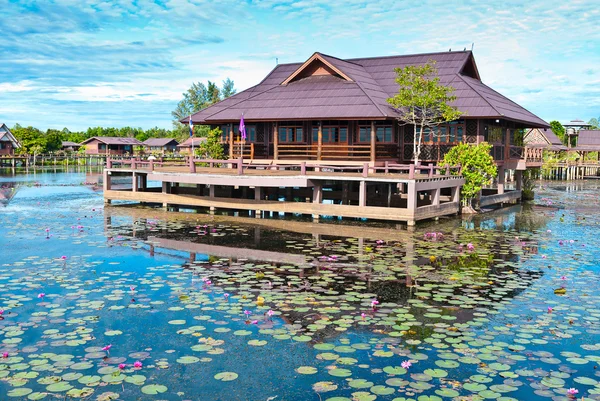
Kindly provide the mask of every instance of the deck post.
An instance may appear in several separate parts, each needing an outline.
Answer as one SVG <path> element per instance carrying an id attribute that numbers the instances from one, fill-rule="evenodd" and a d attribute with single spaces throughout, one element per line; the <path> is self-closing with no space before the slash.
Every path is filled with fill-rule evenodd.
<path id="1" fill-rule="evenodd" d="M 190 172 L 192 173 L 196 173 L 196 167 L 193 154 L 192 156 L 191 154 L 189 158 L 189 162 Z"/>
<path id="2" fill-rule="evenodd" d="M 170 183 L 163 181 L 162 184 L 162 192 L 163 196 L 169 193 L 170 193 Z M 167 202 L 163 202 L 162 207 L 167 210 L 168 204 Z"/>
<path id="3" fill-rule="evenodd" d="M 416 182 L 414 181 L 410 181 L 407 185 L 407 209 L 410 211 L 415 211 L 417 207 L 417 199 Z"/>
<path id="4" fill-rule="evenodd" d="M 132 192 L 138 192 L 138 177 L 134 171 L 132 174 Z"/>
<path id="5" fill-rule="evenodd" d="M 315 183 L 313 187 L 313 198 L 312 200 L 313 204 L 321 204 L 322 202 L 323 191 L 322 190 L 322 185 L 319 181 L 319 183 Z M 318 215 L 320 214 L 314 214 L 312 215 L 313 219 L 318 220 L 320 216 Z"/>
<path id="6" fill-rule="evenodd" d="M 500 194 L 504 194 L 505 184 L 505 171 L 504 166 L 500 166 L 499 168 L 498 166 L 498 174 L 497 193 Z"/>
<path id="7" fill-rule="evenodd" d="M 234 151 L 234 135 L 233 128 L 231 125 L 229 135 L 229 159 L 233 159 Z"/>
<path id="8" fill-rule="evenodd" d="M 367 191 L 367 187 L 366 182 L 367 181 L 361 180 L 359 184 L 359 206 L 361 207 L 365 207 L 366 205 Z"/>
<path id="9" fill-rule="evenodd" d="M 414 179 L 415 177 L 415 164 L 410 164 L 409 169 L 409 179 Z"/>
<path id="10" fill-rule="evenodd" d="M 345 205 L 349 204 L 349 186 L 348 182 L 342 182 L 342 204 Z"/>
<path id="11" fill-rule="evenodd" d="M 459 203 L 460 201 L 460 187 L 456 186 L 451 188 L 451 202 L 454 202 Z"/>
<path id="12" fill-rule="evenodd" d="M 301 163 L 301 175 L 306 175 L 306 162 L 304 161 L 302 162 Z"/>
<path id="13" fill-rule="evenodd" d="M 376 136 L 375 121 L 371 121 L 371 125 L 370 146 L 370 160 L 373 164 L 374 163 L 376 159 Z"/>
<path id="14" fill-rule="evenodd" d="M 318 126 L 318 143 L 317 156 L 317 160 L 321 160 L 322 158 L 322 121 L 319 121 Z"/>
<path id="15" fill-rule="evenodd" d="M 368 176 L 369 167 L 369 163 L 363 163 L 362 176 L 362 177 L 367 178 Z"/>
<path id="16" fill-rule="evenodd" d="M 243 175 L 243 158 L 239 158 L 237 162 L 237 174 L 239 175 Z"/>
<path id="17" fill-rule="evenodd" d="M 274 160 L 278 160 L 278 156 L 279 154 L 278 149 L 279 141 L 278 128 L 278 124 L 276 121 L 273 126 L 273 135 L 274 153 L 274 157 L 273 155 Z"/>
<path id="18" fill-rule="evenodd" d="M 440 204 L 440 202 L 441 188 L 437 188 L 432 190 L 432 205 L 439 206 Z"/>
<path id="19" fill-rule="evenodd" d="M 111 190 L 111 177 L 110 172 L 105 169 L 103 172 L 103 191 L 105 192 Z M 104 198 L 104 202 L 105 204 L 109 204 L 111 203 L 110 199 L 108 199 Z"/>
<path id="20" fill-rule="evenodd" d="M 255 187 L 254 189 L 255 201 L 257 202 L 261 201 L 263 196 L 262 197 L 263 190 L 262 192 L 263 188 L 261 187 Z M 257 218 L 261 218 L 262 216 L 262 210 L 257 209 L 256 211 L 255 209 L 255 217 Z"/>
<path id="21" fill-rule="evenodd" d="M 429 166 L 429 170 L 428 177 L 431 178 L 433 177 L 434 168 L 433 163 L 429 163 L 428 168 Z"/>
<path id="22" fill-rule="evenodd" d="M 215 196 L 215 189 L 216 189 L 215 185 L 211 184 L 209 187 L 209 198 L 214 198 Z M 214 214 L 215 210 L 215 208 L 214 206 L 210 206 L 210 214 Z"/>
<path id="23" fill-rule="evenodd" d="M 516 189 L 518 190 L 522 190 L 523 174 L 524 173 L 520 170 L 516 170 L 518 171 L 515 171 L 515 175 Z"/>

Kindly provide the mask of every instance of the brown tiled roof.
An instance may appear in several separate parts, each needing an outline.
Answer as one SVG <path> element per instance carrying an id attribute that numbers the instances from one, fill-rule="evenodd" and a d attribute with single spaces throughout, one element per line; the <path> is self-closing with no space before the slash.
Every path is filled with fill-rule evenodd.
<path id="1" fill-rule="evenodd" d="M 144 145 L 154 147 L 161 147 L 169 145 L 176 145 L 179 143 L 173 138 L 148 138 L 147 140 L 143 142 Z"/>
<path id="2" fill-rule="evenodd" d="M 545 138 L 545 142 L 539 143 L 527 143 L 527 146 L 536 147 L 542 147 L 551 150 L 555 151 L 566 150 L 568 149 L 554 133 L 550 128 L 535 128 L 528 130 L 525 134 L 525 138 L 536 133 L 536 132 L 540 134 Z"/>
<path id="3" fill-rule="evenodd" d="M 205 142 L 207 138 L 203 137 L 190 137 L 183 142 L 176 146 L 182 148 L 186 147 L 190 147 L 192 146 L 192 142 L 193 140 L 193 145 L 196 147 L 200 145 L 201 143 Z"/>
<path id="4" fill-rule="evenodd" d="M 98 140 L 98 141 L 108 145 L 142 145 L 143 143 L 135 138 L 125 137 L 91 137 L 81 143 L 83 145 L 90 142 L 94 140 Z"/>
<path id="5" fill-rule="evenodd" d="M 299 75 L 286 85 L 281 85 L 304 64 L 300 63 L 279 65 L 259 84 L 194 114 L 191 120 L 197 124 L 204 124 L 239 121 L 243 111 L 245 121 L 260 120 L 274 121 L 301 119 L 382 119 L 397 117 L 396 111 L 387 103 L 387 99 L 398 92 L 394 68 L 402 68 L 408 65 L 422 65 L 431 60 L 435 61 L 441 83 L 455 87 L 457 99 L 455 105 L 466 114 L 465 118 L 500 118 L 519 122 L 529 127 L 548 127 L 547 123 L 517 104 L 487 86 L 480 81 L 474 59 L 470 51 L 352 59 L 344 60 L 318 53 L 311 57 L 342 72 L 344 76 L 336 75 L 315 75 L 303 78 Z M 190 121 L 186 117 L 182 122 Z"/>
<path id="6" fill-rule="evenodd" d="M 582 148 L 589 147 L 600 148 L 600 130 L 580 130 L 578 136 L 579 138 L 577 144 L 577 148 Z"/>

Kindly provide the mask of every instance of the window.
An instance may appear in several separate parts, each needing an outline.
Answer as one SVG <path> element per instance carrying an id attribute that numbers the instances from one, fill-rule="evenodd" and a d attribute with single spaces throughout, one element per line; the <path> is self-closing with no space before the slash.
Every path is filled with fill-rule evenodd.
<path id="1" fill-rule="evenodd" d="M 304 139 L 303 134 L 303 127 L 278 127 L 278 139 L 280 143 L 293 142 L 303 142 Z"/>
<path id="2" fill-rule="evenodd" d="M 359 126 L 358 141 L 359 142 L 370 142 L 371 131 L 371 127 L 369 126 Z"/>
<path id="3" fill-rule="evenodd" d="M 486 141 L 490 143 L 504 143 L 504 130 L 502 127 L 496 126 L 487 126 L 487 137 Z"/>
<path id="4" fill-rule="evenodd" d="M 392 126 L 377 126 L 376 129 L 376 141 L 379 142 L 393 142 L 393 133 Z"/>
<path id="5" fill-rule="evenodd" d="M 348 130 L 347 126 L 323 126 L 322 129 L 322 144 L 333 143 L 346 143 Z M 318 127 L 312 127 L 312 138 L 313 144 L 318 144 Z"/>
<path id="6" fill-rule="evenodd" d="M 463 142 L 464 122 L 456 122 L 445 123 L 432 128 L 424 127 L 423 132 L 422 142 L 432 144 L 453 144 Z"/>

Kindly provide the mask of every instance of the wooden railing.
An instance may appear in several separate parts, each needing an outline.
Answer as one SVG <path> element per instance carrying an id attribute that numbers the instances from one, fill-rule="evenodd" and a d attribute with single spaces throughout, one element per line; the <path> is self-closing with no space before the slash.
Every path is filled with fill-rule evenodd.
<path id="1" fill-rule="evenodd" d="M 543 161 L 543 148 L 535 148 L 525 147 L 524 150 L 525 157 L 525 161 L 531 163 L 542 163 Z"/>
<path id="2" fill-rule="evenodd" d="M 236 159 L 241 157 L 253 160 L 255 156 L 255 147 L 254 143 L 250 143 L 234 142 L 232 146 L 230 143 L 229 150 L 229 159 Z"/>
<path id="3" fill-rule="evenodd" d="M 369 160 L 371 155 L 371 149 L 370 145 L 355 145 L 335 144 L 337 145 L 324 144 L 320 147 L 315 144 L 311 145 L 305 144 L 281 144 L 277 146 L 278 153 L 278 157 L 287 158 L 302 158 L 314 160 L 333 159 L 356 160 Z"/>

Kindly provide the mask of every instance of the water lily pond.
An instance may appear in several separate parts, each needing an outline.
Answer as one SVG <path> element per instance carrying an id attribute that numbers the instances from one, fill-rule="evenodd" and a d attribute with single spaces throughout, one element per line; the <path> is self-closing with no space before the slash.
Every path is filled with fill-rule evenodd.
<path id="1" fill-rule="evenodd" d="M 15 174 L 6 169 L 0 176 L 0 400 L 241 400 L 314 401 L 566 400 L 575 399 L 600 400 L 600 215 L 600 183 L 547 183 L 537 193 L 536 202 L 464 219 L 450 219 L 419 226 L 413 233 L 391 225 L 329 221 L 327 225 L 278 218 L 256 220 L 187 213 L 165 213 L 152 208 L 104 206 L 95 175 L 84 172 L 41 171 Z"/>

